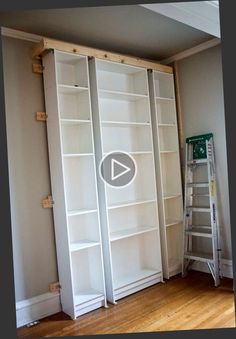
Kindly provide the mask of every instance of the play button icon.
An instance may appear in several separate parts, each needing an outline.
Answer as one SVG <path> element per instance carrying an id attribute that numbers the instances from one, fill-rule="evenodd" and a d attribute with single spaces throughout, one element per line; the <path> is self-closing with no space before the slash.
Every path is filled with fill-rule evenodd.
<path id="1" fill-rule="evenodd" d="M 118 188 L 126 186 L 130 184 L 134 180 L 136 173 L 136 165 L 135 161 L 131 155 L 127 153 L 119 151 L 115 151 L 106 155 L 102 160 L 100 164 L 100 175 L 103 180 L 110 186 Z"/>

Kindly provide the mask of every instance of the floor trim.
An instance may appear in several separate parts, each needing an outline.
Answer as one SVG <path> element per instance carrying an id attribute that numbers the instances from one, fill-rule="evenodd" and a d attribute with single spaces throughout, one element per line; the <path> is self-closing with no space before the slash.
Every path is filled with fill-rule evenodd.
<path id="1" fill-rule="evenodd" d="M 57 313 L 61 311 L 60 295 L 59 293 L 46 293 L 32 298 L 17 302 L 16 307 L 17 329 L 18 328 L 25 325 L 37 320 L 53 314 Z"/>

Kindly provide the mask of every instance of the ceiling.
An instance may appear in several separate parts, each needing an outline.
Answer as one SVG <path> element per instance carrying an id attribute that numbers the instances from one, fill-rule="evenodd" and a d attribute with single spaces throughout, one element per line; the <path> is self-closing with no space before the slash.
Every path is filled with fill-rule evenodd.
<path id="1" fill-rule="evenodd" d="M 220 38 L 220 20 L 219 5 L 218 1 L 192 1 L 188 2 L 162 3 L 156 3 L 140 5 L 142 6 L 160 14 L 161 14 L 173 19 L 202 31 Z"/>
<path id="2" fill-rule="evenodd" d="M 213 36 L 182 23 L 138 5 L 128 5 L 124 6 L 114 6 L 82 8 L 27 11 L 0 13 L 0 22 L 1 26 L 16 29 L 57 39 L 111 51 L 156 60 L 162 60 L 213 38 Z"/>

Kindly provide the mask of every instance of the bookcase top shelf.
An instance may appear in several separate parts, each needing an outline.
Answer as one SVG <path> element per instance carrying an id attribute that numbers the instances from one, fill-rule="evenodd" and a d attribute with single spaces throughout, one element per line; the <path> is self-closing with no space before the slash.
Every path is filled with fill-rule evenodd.
<path id="1" fill-rule="evenodd" d="M 58 50 L 62 52 L 72 53 L 76 55 L 78 54 L 90 57 L 95 57 L 99 59 L 112 61 L 118 63 L 141 67 L 148 69 L 152 69 L 158 71 L 172 74 L 174 69 L 170 66 L 163 65 L 151 60 L 148 60 L 136 57 L 124 55 L 107 51 L 102 50 L 80 45 L 65 42 L 58 40 L 48 38 L 44 37 L 40 42 L 35 45 L 32 51 L 32 59 L 38 59 L 45 55 L 51 50 Z"/>

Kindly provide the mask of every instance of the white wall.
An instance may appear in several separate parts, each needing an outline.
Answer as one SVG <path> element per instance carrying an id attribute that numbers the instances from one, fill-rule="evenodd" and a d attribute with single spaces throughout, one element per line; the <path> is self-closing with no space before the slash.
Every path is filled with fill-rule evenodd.
<path id="1" fill-rule="evenodd" d="M 42 76 L 32 73 L 32 60 L 29 54 L 34 44 L 27 42 L 10 38 L 4 38 L 3 44 L 4 62 L 4 79 L 5 83 L 7 131 L 9 162 L 11 205 L 13 237 L 13 249 L 16 301 L 27 299 L 48 292 L 48 284 L 57 280 L 57 271 L 54 238 L 52 211 L 42 208 L 41 203 L 42 199 L 50 193 L 50 185 L 46 133 L 46 124 L 35 121 L 35 111 L 44 111 L 43 87 Z"/>
<path id="2" fill-rule="evenodd" d="M 222 228 L 222 257 L 226 259 L 231 259 L 231 243 L 230 222 L 229 205 L 228 182 L 226 146 L 225 130 L 224 107 L 223 88 L 221 54 L 221 47 L 219 45 L 184 59 L 178 62 L 179 77 L 180 83 L 180 91 L 183 119 L 184 137 L 211 132 L 213 131 L 216 154 L 216 171 L 218 179 L 219 197 L 219 221 Z"/>

